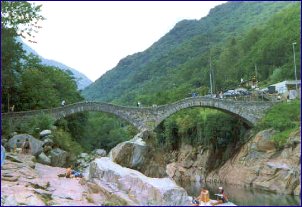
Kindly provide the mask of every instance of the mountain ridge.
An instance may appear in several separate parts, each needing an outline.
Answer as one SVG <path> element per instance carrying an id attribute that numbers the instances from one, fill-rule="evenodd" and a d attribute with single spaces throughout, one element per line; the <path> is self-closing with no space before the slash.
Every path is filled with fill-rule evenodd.
<path id="1" fill-rule="evenodd" d="M 20 41 L 22 44 L 23 49 L 29 54 L 32 53 L 32 54 L 37 56 L 41 59 L 41 63 L 44 65 L 56 67 L 62 70 L 66 71 L 70 71 L 73 76 L 74 77 L 77 84 L 78 90 L 82 90 L 86 87 L 92 83 L 92 82 L 87 76 L 73 68 L 70 67 L 58 61 L 50 59 L 47 59 L 38 54 L 38 53 L 23 41 L 19 39 L 19 43 Z"/>
<path id="2" fill-rule="evenodd" d="M 228 2 L 214 8 L 210 11 L 208 16 L 204 17 L 199 20 L 183 20 L 179 22 L 165 35 L 144 51 L 130 55 L 120 60 L 116 67 L 108 71 L 93 83 L 85 89 L 82 93 L 86 99 L 128 104 L 133 104 L 139 99 L 146 99 L 147 94 L 154 96 L 162 90 L 169 88 L 177 87 L 177 93 L 185 94 L 187 89 L 190 88 L 185 77 L 190 77 L 191 72 L 201 75 L 201 80 L 194 85 L 203 85 L 208 84 L 206 73 L 208 73 L 209 55 L 211 54 L 214 63 L 217 62 L 218 56 L 222 53 L 229 39 L 236 38 L 239 40 L 251 29 L 255 27 L 260 28 L 265 27 L 268 20 L 274 15 L 292 5 L 292 2 Z M 185 71 L 185 68 L 191 66 L 196 67 L 197 62 L 200 62 L 199 68 L 192 69 Z M 180 73 L 181 78 L 175 79 L 176 73 Z M 245 76 L 251 75 L 249 71 Z M 197 70 L 203 70 L 202 74 Z M 191 75 L 194 79 L 197 77 Z M 220 46 L 220 51 L 217 50 Z"/>

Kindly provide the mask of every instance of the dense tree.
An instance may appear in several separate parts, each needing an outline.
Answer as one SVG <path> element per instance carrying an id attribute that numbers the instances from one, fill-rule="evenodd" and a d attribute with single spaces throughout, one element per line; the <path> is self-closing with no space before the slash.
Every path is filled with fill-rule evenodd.
<path id="1" fill-rule="evenodd" d="M 23 71 L 21 75 L 20 96 L 20 101 L 17 108 L 19 110 L 29 110 L 56 107 L 60 106 L 61 101 L 64 100 L 69 104 L 83 100 L 77 90 L 76 84 L 72 77 L 63 71 L 59 69 L 48 66 L 44 66 L 38 64 L 31 68 L 27 68 Z"/>
<path id="2" fill-rule="evenodd" d="M 14 2 L 8 1 L 1 1 L 1 49 L 2 69 L 1 73 L 2 77 L 2 111 L 8 111 L 10 106 L 15 104 L 19 101 L 17 93 L 20 81 L 20 74 L 22 70 L 23 66 L 22 60 L 26 59 L 25 52 L 23 51 L 21 43 L 17 42 L 17 37 L 22 36 L 26 37 L 30 37 L 29 40 L 33 42 L 34 33 L 36 33 L 39 27 L 38 25 L 39 21 L 45 19 L 39 14 L 41 6 L 37 6 L 33 4 L 26 2 L 18 1 Z"/>
<path id="3" fill-rule="evenodd" d="M 37 33 L 39 28 L 41 28 L 41 26 L 39 26 L 40 21 L 46 19 L 41 15 L 38 13 L 41 12 L 41 5 L 35 5 L 34 3 L 30 3 L 25 1 L 1 1 L 1 28 L 11 29 L 15 31 L 15 35 L 24 37 L 25 38 L 29 38 L 30 41 L 34 41 L 34 33 Z"/>

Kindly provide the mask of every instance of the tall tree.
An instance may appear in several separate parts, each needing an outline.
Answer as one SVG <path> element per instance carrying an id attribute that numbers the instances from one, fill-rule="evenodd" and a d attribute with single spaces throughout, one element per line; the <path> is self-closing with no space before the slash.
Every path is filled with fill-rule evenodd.
<path id="1" fill-rule="evenodd" d="M 39 21 L 44 20 L 44 17 L 39 14 L 41 10 L 41 6 L 37 6 L 33 4 L 23 1 L 17 1 L 13 2 L 7 1 L 1 1 L 1 48 L 2 70 L 1 74 L 2 78 L 2 87 L 1 85 L 2 93 L 2 111 L 8 111 L 10 106 L 15 104 L 18 98 L 16 94 L 20 81 L 20 73 L 22 69 L 23 62 L 21 61 L 25 59 L 25 52 L 22 48 L 22 44 L 17 41 L 17 38 L 21 36 L 26 38 L 33 42 L 34 40 L 34 33 L 38 32 L 39 26 Z"/>

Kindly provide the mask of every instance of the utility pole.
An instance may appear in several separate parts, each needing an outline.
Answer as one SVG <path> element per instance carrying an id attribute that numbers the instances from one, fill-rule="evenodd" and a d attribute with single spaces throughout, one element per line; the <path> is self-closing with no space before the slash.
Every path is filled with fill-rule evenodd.
<path id="1" fill-rule="evenodd" d="M 257 81 L 257 65 L 255 63 L 255 75 Z"/>
<path id="2" fill-rule="evenodd" d="M 296 45 L 296 42 L 295 42 L 291 44 L 293 45 L 293 50 L 294 64 L 295 78 L 295 80 L 296 91 L 298 94 L 297 80 L 296 64 L 295 57 L 295 49 L 294 45 Z"/>
<path id="3" fill-rule="evenodd" d="M 209 39 L 208 34 L 207 36 L 207 43 L 209 51 L 209 61 L 210 69 L 209 73 L 210 79 L 210 87 L 211 97 L 213 97 L 213 77 L 212 68 L 211 55 L 211 51 Z"/>
<path id="4" fill-rule="evenodd" d="M 211 70 L 210 72 L 210 87 L 211 97 L 213 97 L 212 83 Z"/>
<path id="5" fill-rule="evenodd" d="M 209 57 L 210 63 L 209 61 L 210 65 L 210 85 L 211 97 L 213 97 L 213 84 L 212 75 L 212 71 L 211 56 L 211 51 L 210 53 L 210 59 Z"/>
<path id="6" fill-rule="evenodd" d="M 258 83 L 257 72 L 257 65 L 255 63 L 255 75 L 256 81 L 255 79 L 256 83 L 255 81 L 255 87 L 258 87 L 257 81 Z"/>

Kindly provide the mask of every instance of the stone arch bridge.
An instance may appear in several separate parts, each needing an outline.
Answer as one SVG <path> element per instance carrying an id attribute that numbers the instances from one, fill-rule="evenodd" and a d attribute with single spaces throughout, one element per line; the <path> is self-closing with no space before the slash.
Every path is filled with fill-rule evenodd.
<path id="1" fill-rule="evenodd" d="M 21 121 L 40 114 L 49 114 L 56 120 L 78 112 L 91 111 L 98 111 L 113 114 L 127 121 L 140 130 L 152 130 L 168 117 L 177 112 L 183 109 L 195 107 L 203 107 L 217 109 L 237 117 L 250 126 L 253 126 L 260 119 L 261 119 L 267 109 L 271 107 L 276 102 L 252 101 L 241 101 L 218 99 L 203 97 L 191 97 L 193 98 L 188 98 L 169 104 L 153 107 L 140 107 L 142 108 L 122 106 L 99 102 L 81 102 L 68 105 L 61 107 L 49 109 L 28 111 L 18 112 L 2 113 L 2 120 L 8 119 L 12 121 Z"/>

